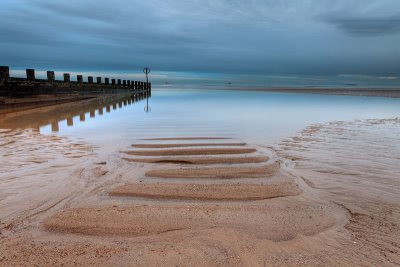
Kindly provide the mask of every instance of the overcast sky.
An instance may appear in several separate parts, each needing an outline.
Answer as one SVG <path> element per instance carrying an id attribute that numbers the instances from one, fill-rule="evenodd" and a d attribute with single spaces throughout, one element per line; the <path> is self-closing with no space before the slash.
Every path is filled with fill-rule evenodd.
<path id="1" fill-rule="evenodd" d="M 400 0 L 246 0 L 119 0 L 109 1 L 91 0 L 0 0 L 0 65 L 9 65 L 15 68 L 27 67 L 97 71 L 128 71 L 148 66 L 159 71 L 214 72 L 218 73 L 301 74 L 335 75 L 339 74 L 400 75 Z"/>

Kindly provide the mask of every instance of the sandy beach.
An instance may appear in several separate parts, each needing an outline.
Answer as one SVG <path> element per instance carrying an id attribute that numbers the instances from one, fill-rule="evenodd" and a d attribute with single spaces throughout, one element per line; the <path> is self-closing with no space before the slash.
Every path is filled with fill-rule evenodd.
<path id="1" fill-rule="evenodd" d="M 400 128 L 399 120 L 371 120 L 348 123 L 340 122 L 310 126 L 292 138 L 284 140 L 274 147 L 228 138 L 194 137 L 142 140 L 120 151 L 111 151 L 107 154 L 99 154 L 97 148 L 84 143 L 76 143 L 66 138 L 42 135 L 33 130 L 1 130 L 1 145 L 2 152 L 0 194 L 1 225 L 0 262 L 2 266 L 30 265 L 51 266 L 67 265 L 144 266 L 194 266 L 311 266 L 378 265 L 394 266 L 400 264 L 400 200 L 398 195 L 400 170 L 397 164 L 400 158 L 399 150 L 389 144 L 396 142 L 398 136 L 386 136 L 383 144 L 376 133 L 382 127 Z"/>
<path id="2" fill-rule="evenodd" d="M 273 267 L 299 266 L 400 267 L 400 0 L 373 1 L 351 0 L 274 0 L 106 1 L 2 0 L 0 4 L 0 259 L 0 267 L 28 266 L 193 267 Z"/>

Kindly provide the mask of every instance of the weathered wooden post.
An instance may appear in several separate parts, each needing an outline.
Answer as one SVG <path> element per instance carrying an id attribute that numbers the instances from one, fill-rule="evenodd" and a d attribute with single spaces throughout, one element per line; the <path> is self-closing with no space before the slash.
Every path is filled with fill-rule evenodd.
<path id="1" fill-rule="evenodd" d="M 121 108 L 122 108 L 122 101 L 119 101 L 118 103 L 118 107 Z"/>
<path id="2" fill-rule="evenodd" d="M 28 83 L 29 82 L 34 82 L 35 80 L 35 70 L 33 69 L 26 69 L 26 74 Z"/>
<path id="3" fill-rule="evenodd" d="M 144 82 L 141 82 L 141 88 L 143 91 L 144 87 Z"/>
<path id="4" fill-rule="evenodd" d="M 113 103 L 113 110 L 116 110 L 117 108 L 117 104 L 115 103 Z"/>
<path id="5" fill-rule="evenodd" d="M 67 118 L 67 126 L 71 127 L 72 125 L 73 127 L 73 117 L 71 116 Z"/>
<path id="6" fill-rule="evenodd" d="M 106 107 L 106 112 L 109 113 L 110 113 L 111 109 L 111 107 L 112 106 L 108 105 Z"/>
<path id="7" fill-rule="evenodd" d="M 97 84 L 101 84 L 102 82 L 102 78 L 101 77 L 97 77 Z"/>
<path id="8" fill-rule="evenodd" d="M 137 81 L 134 81 L 134 89 L 137 90 L 138 88 L 138 86 Z"/>
<path id="9" fill-rule="evenodd" d="M 102 107 L 98 109 L 98 113 L 101 117 L 103 114 L 103 107 Z"/>
<path id="10" fill-rule="evenodd" d="M 59 125 L 57 120 L 56 120 L 52 122 L 51 125 L 52 132 L 58 132 L 59 130 Z"/>
<path id="11" fill-rule="evenodd" d="M 83 76 L 81 75 L 77 75 L 77 83 L 81 85 L 83 82 Z"/>
<path id="12" fill-rule="evenodd" d="M 70 74 L 68 73 L 64 73 L 63 75 L 64 79 L 64 83 L 70 83 Z"/>
<path id="13" fill-rule="evenodd" d="M 83 112 L 81 113 L 80 113 L 79 117 L 80 115 L 80 121 L 83 122 L 85 121 L 85 113 Z"/>
<path id="14" fill-rule="evenodd" d="M 118 86 L 121 86 L 121 79 L 118 79 L 117 82 L 118 82 Z"/>
<path id="15" fill-rule="evenodd" d="M 111 82 L 112 80 L 112 85 L 115 85 L 116 83 L 116 79 L 112 79 Z"/>
<path id="16" fill-rule="evenodd" d="M 127 100 L 124 100 L 123 102 L 124 106 L 127 106 Z"/>
<path id="17" fill-rule="evenodd" d="M 54 71 L 47 71 L 47 78 L 49 83 L 53 83 L 55 80 L 55 75 Z"/>
<path id="18" fill-rule="evenodd" d="M 9 72 L 9 67 L 7 66 L 0 66 L 0 82 L 4 82 L 9 80 L 10 77 Z"/>
<path id="19" fill-rule="evenodd" d="M 89 84 L 93 84 L 93 77 L 92 76 L 88 76 L 88 82 Z"/>
<path id="20" fill-rule="evenodd" d="M 129 80 L 127 80 L 127 86 L 130 87 L 131 85 L 131 81 Z"/>
<path id="21" fill-rule="evenodd" d="M 90 113 L 90 118 L 95 118 L 95 110 L 91 110 Z"/>
<path id="22" fill-rule="evenodd" d="M 125 80 L 123 80 L 123 86 L 125 87 L 127 83 L 127 81 Z"/>
<path id="23" fill-rule="evenodd" d="M 105 84 L 108 85 L 109 85 L 109 78 L 105 78 Z"/>

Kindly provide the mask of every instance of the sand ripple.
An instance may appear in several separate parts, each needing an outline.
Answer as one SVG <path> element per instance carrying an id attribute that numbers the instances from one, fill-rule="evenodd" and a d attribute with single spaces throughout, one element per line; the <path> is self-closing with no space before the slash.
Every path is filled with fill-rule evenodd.
<path id="1" fill-rule="evenodd" d="M 154 150 L 137 150 L 125 152 L 126 154 L 140 156 L 170 156 L 191 155 L 210 155 L 233 154 L 244 154 L 256 152 L 256 149 L 248 148 L 201 148 L 197 149 L 191 148 L 193 149 L 176 149 Z"/>
<path id="2" fill-rule="evenodd" d="M 167 144 L 163 144 L 157 143 L 159 144 L 136 144 L 132 145 L 132 147 L 137 148 L 167 148 L 186 147 L 191 147 L 218 146 L 244 146 L 247 144 L 245 143 L 183 143 Z"/>
<path id="3" fill-rule="evenodd" d="M 334 225 L 334 220 L 318 208 L 296 208 L 292 207 L 289 211 L 272 208 L 262 211 L 258 208 L 244 207 L 223 207 L 203 205 L 204 206 L 142 206 L 91 208 L 71 209 L 60 213 L 46 220 L 43 225 L 45 229 L 52 231 L 84 234 L 91 235 L 143 235 L 158 234 L 167 232 L 191 229 L 222 228 L 231 228 L 246 229 L 259 237 L 266 238 L 275 241 L 281 241 L 293 239 L 299 234 L 312 235 Z"/>
<path id="4" fill-rule="evenodd" d="M 245 178 L 249 178 L 268 177 L 274 174 L 278 171 L 280 166 L 278 162 L 269 165 L 259 166 L 254 166 L 232 167 L 224 167 L 202 168 L 194 168 L 160 169 L 153 170 L 146 172 L 146 176 L 150 177 L 173 178 L 193 178 L 216 179 L 222 179 Z"/>
<path id="5" fill-rule="evenodd" d="M 270 157 L 264 156 L 257 156 L 235 157 L 226 156 L 224 157 L 152 157 L 130 158 L 125 158 L 123 159 L 132 162 L 150 163 L 161 164 L 210 164 L 208 165 L 215 164 L 227 164 L 250 163 L 260 163 L 268 161 Z"/>
<path id="6" fill-rule="evenodd" d="M 139 197 L 157 199 L 179 199 L 202 200 L 256 200 L 287 196 L 300 194 L 300 190 L 293 181 L 291 181 L 274 184 L 243 184 L 239 183 L 229 184 L 170 184 L 166 183 L 152 184 L 130 184 L 119 187 L 111 191 L 109 195 L 116 196 Z"/>

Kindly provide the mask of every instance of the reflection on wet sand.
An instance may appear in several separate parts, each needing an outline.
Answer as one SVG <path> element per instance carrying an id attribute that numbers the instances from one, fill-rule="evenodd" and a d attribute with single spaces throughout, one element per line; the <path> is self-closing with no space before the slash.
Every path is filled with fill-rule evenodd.
<path id="1" fill-rule="evenodd" d="M 87 112 L 91 119 L 96 118 L 96 110 L 98 111 L 98 115 L 103 115 L 103 109 L 106 109 L 107 114 L 111 112 L 111 105 L 113 106 L 113 110 L 117 110 L 117 104 L 119 108 L 123 108 L 123 102 L 125 106 L 141 101 L 146 98 L 146 94 L 137 94 L 133 95 L 128 95 L 121 98 L 121 96 L 111 96 L 98 98 L 94 100 L 81 101 L 77 102 L 58 105 L 17 112 L 2 114 L 0 121 L 0 128 L 5 129 L 35 129 L 40 131 L 40 128 L 44 126 L 50 125 L 52 132 L 60 132 L 59 122 L 66 120 L 69 127 L 74 126 L 74 120 L 79 118 L 79 122 L 85 122 L 87 119 Z"/>

